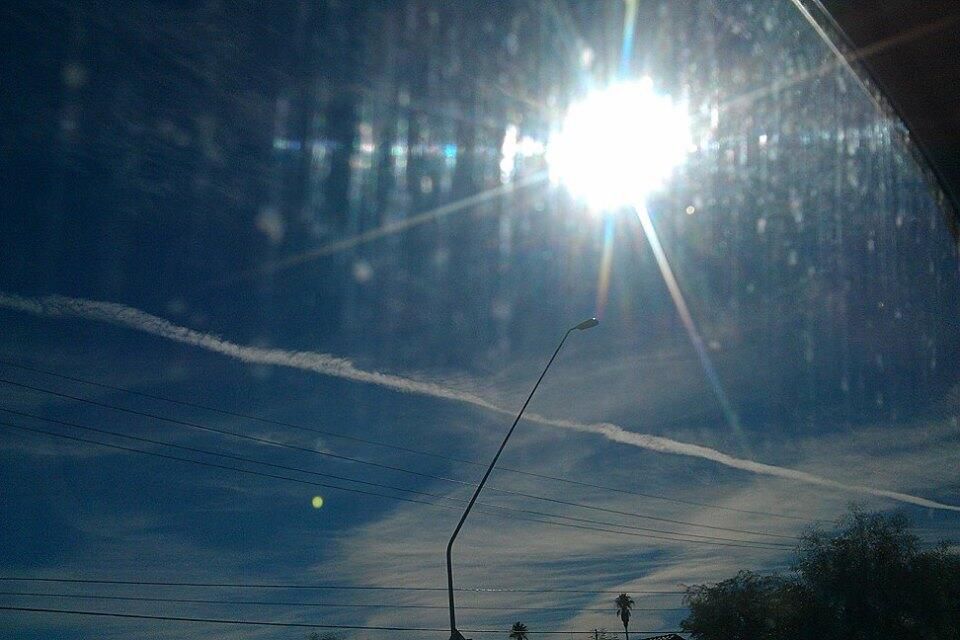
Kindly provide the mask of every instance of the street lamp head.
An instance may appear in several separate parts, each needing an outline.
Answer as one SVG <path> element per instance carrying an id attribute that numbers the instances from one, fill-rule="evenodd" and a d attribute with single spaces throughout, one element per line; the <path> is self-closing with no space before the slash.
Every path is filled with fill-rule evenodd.
<path id="1" fill-rule="evenodd" d="M 595 318 L 591 318 L 584 321 L 575 326 L 574 329 L 582 331 L 592 328 L 598 325 L 599 321 Z"/>

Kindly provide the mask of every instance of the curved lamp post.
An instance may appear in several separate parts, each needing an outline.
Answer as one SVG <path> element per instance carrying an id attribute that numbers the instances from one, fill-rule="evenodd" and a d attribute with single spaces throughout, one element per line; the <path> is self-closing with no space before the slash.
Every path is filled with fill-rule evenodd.
<path id="1" fill-rule="evenodd" d="M 567 330 L 553 354 L 545 367 L 505 436 L 500 446 L 475 490 L 452 534 L 446 548 L 446 559 L 451 640 L 466 640 L 462 634 L 457 630 L 456 623 L 453 577 L 451 558 L 452 546 L 464 523 L 513 432 L 542 380 L 558 354 L 570 333 L 576 330 L 581 331 L 596 327 L 600 322 L 595 318 L 590 318 Z"/>

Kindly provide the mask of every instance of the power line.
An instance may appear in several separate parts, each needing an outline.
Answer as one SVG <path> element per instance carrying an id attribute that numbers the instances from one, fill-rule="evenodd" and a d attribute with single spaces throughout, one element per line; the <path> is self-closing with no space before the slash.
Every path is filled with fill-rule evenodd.
<path id="1" fill-rule="evenodd" d="M 278 447 L 352 462 L 466 486 L 476 486 L 476 484 L 439 475 L 416 471 L 392 465 L 387 465 L 349 456 L 319 450 L 216 428 L 196 423 L 153 414 L 39 387 L 0 378 L 0 383 L 27 389 L 32 391 L 143 417 L 162 421 L 199 430 Z M 626 511 L 617 510 L 495 487 L 490 487 L 489 490 L 511 495 L 575 507 L 679 525 L 748 535 L 796 540 L 794 536 L 703 524 Z"/>
<path id="2" fill-rule="evenodd" d="M 16 429 L 135 453 L 233 471 L 337 490 L 426 505 L 444 509 L 455 509 L 454 507 L 418 499 L 395 496 L 296 478 L 185 458 L 102 442 L 4 422 L 0 422 L 0 425 Z M 635 532 L 566 522 L 560 522 L 516 515 L 506 516 L 495 511 L 512 511 L 520 513 L 526 513 L 576 522 L 594 523 L 594 521 L 566 516 L 486 504 L 482 507 L 489 512 L 493 508 L 493 514 L 515 519 L 562 527 L 601 532 L 652 539 L 730 547 L 748 548 L 771 551 L 788 550 L 786 546 L 777 547 L 772 543 L 740 543 L 733 539 L 729 542 L 697 540 Z M 630 528 L 630 525 L 599 522 L 611 526 Z M 448 498 L 434 494 L 426 494 L 444 499 Z M 417 493 L 425 493 L 413 490 L 397 489 Z M 220 455 L 211 451 L 211 455 Z"/>
<path id="3" fill-rule="evenodd" d="M 59 598 L 162 603 L 189 604 L 202 604 L 254 606 L 303 607 L 330 608 L 398 609 L 435 610 L 446 610 L 448 606 L 434 605 L 367 603 L 294 602 L 284 601 L 265 601 L 198 599 L 105 595 L 95 594 L 78 594 L 0 591 L 1 596 Z M 613 607 L 603 607 L 562 608 L 554 607 L 524 607 L 511 605 L 508 611 L 565 612 L 569 613 L 580 612 L 613 612 Z M 665 611 L 686 611 L 688 607 L 657 607 L 639 608 L 633 607 L 632 611 L 656 612 Z M 464 606 L 458 608 L 466 610 L 504 612 L 504 606 Z"/>
<path id="4" fill-rule="evenodd" d="M 69 427 L 161 446 L 214 456 L 291 471 L 397 491 L 463 504 L 465 501 L 444 495 L 363 480 L 263 461 L 237 455 L 156 440 L 78 424 L 0 407 L 0 411 Z M 761 541 L 745 540 L 662 530 L 606 521 L 592 520 L 563 515 L 478 502 L 481 507 L 510 512 L 524 513 L 584 523 L 618 527 L 651 533 L 658 533 L 673 536 L 684 536 L 684 538 L 663 538 L 670 540 L 697 542 L 702 540 L 687 540 L 685 538 L 696 538 L 709 541 L 728 543 L 729 542 L 764 545 L 757 548 L 791 548 L 786 546 Z M 49 435 L 54 432 L 42 432 Z M 649 536 L 656 539 L 660 536 Z"/>
<path id="5" fill-rule="evenodd" d="M 88 426 L 0 407 L 0 411 L 78 429 L 197 453 L 219 457 L 327 478 L 387 489 L 464 504 L 466 501 L 439 494 L 368 481 L 287 465 L 278 464 L 254 459 L 242 456 L 156 440 Z M 599 520 L 591 520 L 569 516 L 478 502 L 477 504 L 488 508 L 551 517 L 580 522 L 613 526 L 640 531 L 722 542 L 737 542 L 778 546 L 782 548 L 790 548 L 777 543 L 753 540 L 746 540 L 664 530 Z"/>
<path id="6" fill-rule="evenodd" d="M 157 581 L 79 578 L 62 578 L 19 576 L 0 576 L 0 581 L 76 584 L 102 584 L 111 585 L 204 588 L 263 589 L 294 590 L 333 590 L 447 592 L 446 587 L 412 587 L 369 585 L 346 585 L 282 583 L 242 583 L 179 581 Z M 533 594 L 554 593 L 584 594 L 589 595 L 618 594 L 623 590 L 592 590 L 543 588 L 539 589 L 483 588 L 456 587 L 454 591 L 476 593 L 529 593 Z M 647 595 L 683 595 L 686 591 L 633 591 L 632 594 Z"/>
<path id="7" fill-rule="evenodd" d="M 266 445 L 319 455 L 350 462 L 357 463 L 428 478 L 469 486 L 474 486 L 469 482 L 408 469 L 320 450 L 230 431 L 196 423 L 163 416 L 106 403 L 91 399 L 0 378 L 1 383 L 87 404 L 143 417 L 162 421 L 212 433 L 255 442 Z"/>
<path id="8" fill-rule="evenodd" d="M 346 625 L 332 625 L 308 623 L 284 622 L 252 620 L 167 616 L 113 612 L 27 607 L 0 606 L 0 611 L 56 614 L 69 615 L 107 617 L 116 618 L 215 624 L 299 628 L 379 631 L 424 632 L 449 632 L 449 629 L 440 628 L 388 626 Z M 594 634 L 592 631 L 536 630 L 529 630 L 527 634 Z M 505 629 L 471 629 L 463 631 L 470 633 L 504 633 Z M 635 633 L 673 633 L 670 631 L 635 631 Z"/>
<path id="9" fill-rule="evenodd" d="M 0 364 L 27 371 L 155 400 L 243 419 L 315 433 L 330 437 L 458 463 L 481 467 L 486 467 L 485 463 L 388 443 L 307 426 L 301 424 L 273 419 L 246 413 L 229 410 L 208 405 L 145 392 L 92 380 L 68 375 L 1 359 Z M 502 466 L 498 466 L 496 470 L 585 487 L 669 502 L 746 514 L 767 516 L 776 518 L 807 522 L 807 518 L 780 513 L 743 509 L 675 498 L 602 485 Z"/>
<path id="10" fill-rule="evenodd" d="M 396 496 L 391 496 L 362 490 L 306 480 L 224 465 L 185 458 L 123 446 L 39 429 L 31 428 L 0 421 L 0 425 L 15 429 L 99 446 L 166 459 L 184 462 L 270 478 L 290 481 L 313 486 L 338 490 L 372 496 L 381 497 L 445 508 L 430 502 Z"/>
<path id="11" fill-rule="evenodd" d="M 89 426 L 14 410 L 0 406 L 0 410 L 11 414 L 78 429 L 182 450 L 255 464 L 327 478 L 351 482 L 374 487 L 388 489 L 444 499 L 457 500 L 447 496 L 358 479 L 299 467 L 268 462 L 228 453 L 216 451 L 174 443 L 170 443 L 152 439 Z M 49 435 L 56 435 L 51 432 L 43 432 Z M 0 422 L 9 426 L 17 426 Z"/>

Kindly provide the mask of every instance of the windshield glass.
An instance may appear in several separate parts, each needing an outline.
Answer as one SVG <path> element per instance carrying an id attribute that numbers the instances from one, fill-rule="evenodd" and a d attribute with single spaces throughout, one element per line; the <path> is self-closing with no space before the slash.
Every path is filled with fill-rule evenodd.
<path id="1" fill-rule="evenodd" d="M 529 630 L 583 637 L 624 631 L 615 598 L 623 591 L 634 598 L 629 633 L 674 633 L 686 615 L 685 586 L 720 581 L 741 569 L 788 570 L 797 535 L 846 513 L 848 505 L 909 516 L 925 546 L 956 532 L 958 520 L 958 261 L 949 208 L 902 125 L 870 83 L 839 56 L 834 37 L 799 2 L 519 1 L 37 2 L 5 7 L 0 190 L 0 592 L 0 636 L 12 638 L 302 638 L 313 632 L 345 638 L 450 637 L 445 548 L 457 521 L 512 423 L 517 425 L 452 549 L 458 626 L 467 637 L 504 637 L 519 619 Z M 567 330 L 595 316 L 600 325 Z"/>

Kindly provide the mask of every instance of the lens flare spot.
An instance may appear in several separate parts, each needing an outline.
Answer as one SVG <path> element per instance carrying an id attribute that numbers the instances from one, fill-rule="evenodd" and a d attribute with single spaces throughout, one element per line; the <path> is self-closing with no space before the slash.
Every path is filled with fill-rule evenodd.
<path id="1" fill-rule="evenodd" d="M 324 504 L 324 500 L 320 495 L 312 497 L 311 504 L 314 509 L 320 509 Z"/>

